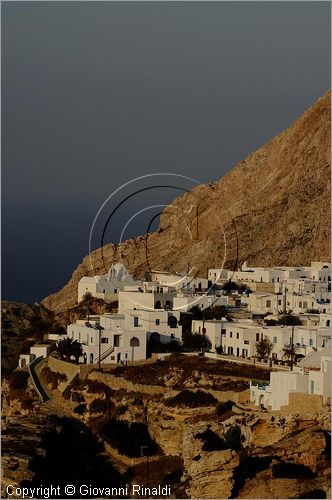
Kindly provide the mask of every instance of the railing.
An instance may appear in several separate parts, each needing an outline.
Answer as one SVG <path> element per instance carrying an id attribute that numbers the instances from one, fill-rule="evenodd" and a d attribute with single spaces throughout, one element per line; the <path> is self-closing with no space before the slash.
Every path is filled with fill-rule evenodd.
<path id="1" fill-rule="evenodd" d="M 40 356 L 36 358 L 30 363 L 28 367 L 29 373 L 31 377 L 36 391 L 38 395 L 41 400 L 41 402 L 46 402 L 49 398 L 49 397 L 46 392 L 42 386 L 40 381 L 36 373 L 35 369 L 36 365 L 44 359 L 43 356 Z"/>
<path id="2" fill-rule="evenodd" d="M 111 354 L 114 350 L 114 346 L 111 347 L 103 353 L 102 352 L 101 356 L 96 359 L 95 363 L 98 363 L 102 361 Z"/>

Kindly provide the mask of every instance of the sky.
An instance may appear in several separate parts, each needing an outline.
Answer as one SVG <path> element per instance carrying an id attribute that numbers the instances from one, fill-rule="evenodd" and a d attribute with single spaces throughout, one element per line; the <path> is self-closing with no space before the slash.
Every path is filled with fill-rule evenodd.
<path id="1" fill-rule="evenodd" d="M 88 251 L 91 225 L 100 206 L 113 191 L 136 177 L 159 172 L 169 172 L 193 178 L 201 183 L 217 180 L 248 154 L 288 126 L 330 87 L 330 2 L 2 2 L 2 298 L 27 302 L 37 301 L 64 285 Z M 105 238 L 105 243 L 119 240 L 120 230 L 131 215 L 148 205 L 169 203 L 182 189 L 165 188 L 151 190 L 132 197 L 122 208 Z M 134 219 L 125 232 L 125 238 L 145 232 L 147 224 L 146 212 Z M 132 184 L 118 194 L 118 201 L 135 190 L 157 182 L 157 175 Z M 113 200 L 104 209 L 103 218 L 96 227 L 92 247 L 99 247 L 102 224 L 112 208 Z M 179 177 L 175 184 L 187 189 L 193 188 L 193 182 Z M 170 179 L 162 178 L 162 184 L 170 185 Z"/>

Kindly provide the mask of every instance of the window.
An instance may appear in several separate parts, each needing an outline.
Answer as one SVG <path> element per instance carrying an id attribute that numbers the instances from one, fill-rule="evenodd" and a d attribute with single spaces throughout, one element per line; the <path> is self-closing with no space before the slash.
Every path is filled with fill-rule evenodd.
<path id="1" fill-rule="evenodd" d="M 277 338 L 275 335 L 273 338 L 273 342 L 274 344 L 277 343 Z"/>
<path id="2" fill-rule="evenodd" d="M 201 333 L 201 327 L 199 325 L 198 329 L 198 333 Z"/>
<path id="3" fill-rule="evenodd" d="M 231 330 L 230 333 L 230 338 L 232 338 L 232 334 L 233 335 Z"/>
<path id="4" fill-rule="evenodd" d="M 90 342 L 92 345 L 93 341 L 93 337 L 90 337 Z"/>
<path id="5" fill-rule="evenodd" d="M 271 300 L 266 300 L 266 307 L 271 307 Z"/>
<path id="6" fill-rule="evenodd" d="M 155 322 L 156 325 L 160 325 L 160 319 L 156 319 Z"/>
<path id="7" fill-rule="evenodd" d="M 116 294 L 117 293 L 117 289 L 114 289 L 114 293 Z"/>
<path id="8" fill-rule="evenodd" d="M 279 282 L 279 276 L 277 279 L 277 282 Z"/>
<path id="9" fill-rule="evenodd" d="M 302 301 L 300 301 L 299 304 L 299 308 L 302 308 Z"/>
<path id="10" fill-rule="evenodd" d="M 134 317 L 134 327 L 138 327 L 138 317 Z"/>
<path id="11" fill-rule="evenodd" d="M 314 388 L 315 390 L 314 386 L 314 382 L 312 379 L 310 382 L 310 393 L 313 394 L 314 394 Z"/>
<path id="12" fill-rule="evenodd" d="M 101 343 L 103 343 L 107 344 L 109 339 L 107 338 L 101 338 Z"/>
<path id="13" fill-rule="evenodd" d="M 282 301 L 280 300 L 278 300 L 278 305 L 281 305 L 282 303 Z"/>
<path id="14" fill-rule="evenodd" d="M 249 341 L 247 339 L 246 341 L 245 339 L 244 344 L 249 345 Z"/>
<path id="15" fill-rule="evenodd" d="M 259 341 L 259 333 L 256 333 L 256 341 Z"/>
<path id="16" fill-rule="evenodd" d="M 309 345 L 312 346 L 313 344 L 313 340 L 311 337 L 309 340 Z"/>
<path id="17" fill-rule="evenodd" d="M 236 338 L 239 339 L 239 333 L 237 331 L 236 335 Z"/>

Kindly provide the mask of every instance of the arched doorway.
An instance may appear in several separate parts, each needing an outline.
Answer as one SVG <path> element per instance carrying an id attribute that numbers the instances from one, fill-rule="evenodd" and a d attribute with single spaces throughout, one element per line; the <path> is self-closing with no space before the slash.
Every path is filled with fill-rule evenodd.
<path id="1" fill-rule="evenodd" d="M 117 353 L 117 363 L 120 363 L 121 359 L 121 353 Z"/>
<path id="2" fill-rule="evenodd" d="M 139 347 L 140 345 L 139 339 L 136 337 L 132 337 L 130 341 L 130 346 L 132 349 L 132 361 L 136 360 L 135 359 L 135 357 L 134 353 L 135 347 Z"/>
<path id="3" fill-rule="evenodd" d="M 265 409 L 264 402 L 264 394 L 261 394 L 259 397 L 259 406 L 261 409 Z"/>
<path id="4" fill-rule="evenodd" d="M 155 332 L 152 332 L 149 339 L 149 345 L 150 349 L 149 349 L 151 353 L 158 353 L 159 351 L 160 340 L 160 336 L 159 333 Z"/>
<path id="5" fill-rule="evenodd" d="M 175 316 L 171 315 L 168 318 L 168 326 L 171 328 L 176 328 L 177 326 L 177 318 Z"/>
<path id="6" fill-rule="evenodd" d="M 157 300 L 155 304 L 155 309 L 161 309 L 161 304 L 160 300 Z"/>
<path id="7" fill-rule="evenodd" d="M 330 320 L 327 320 L 326 322 L 326 326 L 329 327 L 330 325 Z"/>
<path id="8" fill-rule="evenodd" d="M 90 353 L 90 364 L 93 364 L 94 362 L 94 357 L 93 353 Z"/>

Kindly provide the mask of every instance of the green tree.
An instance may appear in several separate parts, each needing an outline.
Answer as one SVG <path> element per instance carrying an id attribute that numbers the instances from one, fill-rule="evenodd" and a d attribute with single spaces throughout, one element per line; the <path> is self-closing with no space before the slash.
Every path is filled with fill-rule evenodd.
<path id="1" fill-rule="evenodd" d="M 293 358 L 294 362 L 296 360 L 298 353 L 298 351 L 299 347 L 293 344 L 294 345 L 289 345 L 285 346 L 282 350 L 283 354 L 282 358 L 288 358 L 286 359 L 290 360 Z"/>
<path id="2" fill-rule="evenodd" d="M 293 326 L 300 325 L 302 324 L 299 317 L 291 314 L 285 314 L 287 315 L 282 315 L 278 320 L 278 324 L 280 325 Z"/>
<path id="3" fill-rule="evenodd" d="M 266 337 L 265 338 L 257 342 L 256 343 L 256 352 L 258 357 L 261 358 L 266 358 L 270 356 L 271 352 L 272 352 L 273 346 L 272 342 Z"/>
<path id="4" fill-rule="evenodd" d="M 231 292 L 233 290 L 238 290 L 239 288 L 239 287 L 236 282 L 232 282 L 230 279 L 229 281 L 225 283 L 222 285 L 222 289 L 227 292 Z"/>
<path id="5" fill-rule="evenodd" d="M 57 341 L 55 349 L 63 360 L 70 361 L 72 355 L 77 363 L 80 357 L 83 353 L 81 344 L 77 341 L 67 337 L 67 338 Z"/>

